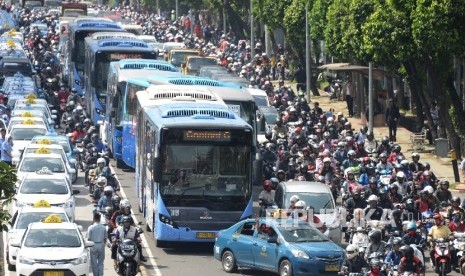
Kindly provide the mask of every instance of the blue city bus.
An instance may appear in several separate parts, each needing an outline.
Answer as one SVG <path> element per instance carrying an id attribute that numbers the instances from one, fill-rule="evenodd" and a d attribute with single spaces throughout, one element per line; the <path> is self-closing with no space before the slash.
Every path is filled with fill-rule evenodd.
<path id="1" fill-rule="evenodd" d="M 238 221 L 252 216 L 253 210 L 252 187 L 252 163 L 255 150 L 252 127 L 234 113 L 206 87 L 162 85 L 150 87 L 146 90 L 137 92 L 136 148 L 136 186 L 141 210 L 147 222 L 148 229 L 153 231 L 157 247 L 169 246 L 170 242 L 214 242 L 216 235 L 219 230 L 228 228 Z"/>
<path id="2" fill-rule="evenodd" d="M 85 67 L 84 71 L 85 81 L 85 89 L 86 107 L 91 119 L 96 124 L 104 119 L 107 94 L 107 83 L 109 72 L 110 62 L 117 61 L 124 59 L 157 59 L 157 52 L 146 43 L 140 40 L 134 39 L 114 38 L 98 40 L 88 36 L 85 40 Z"/>
<path id="3" fill-rule="evenodd" d="M 112 153 L 118 168 L 122 168 L 124 164 L 122 157 L 123 124 L 127 116 L 125 102 L 130 102 L 130 98 L 126 100 L 125 93 L 127 85 L 127 80 L 131 78 L 140 78 L 158 74 L 162 72 L 180 72 L 180 69 L 165 61 L 145 59 L 124 59 L 110 64 L 108 77 L 106 105 L 107 106 L 102 126 L 100 129 L 100 133 L 102 140 L 107 142 L 108 146 Z"/>
<path id="4" fill-rule="evenodd" d="M 89 21 L 80 20 L 69 24 L 69 31 L 67 44 L 65 47 L 68 53 L 64 55 L 65 70 L 69 73 L 69 86 L 76 89 L 79 95 L 83 96 L 83 89 L 84 85 L 83 81 L 85 53 L 85 38 L 97 32 L 124 32 L 123 28 L 118 24 L 111 22 L 103 18 L 99 21 L 94 19 L 89 19 Z"/>
<path id="5" fill-rule="evenodd" d="M 137 91 L 144 90 L 152 85 L 161 85 L 165 84 L 178 85 L 204 86 L 214 90 L 228 106 L 242 118 L 255 128 L 255 121 L 256 116 L 255 109 L 255 104 L 251 95 L 243 89 L 233 88 L 229 88 L 230 84 L 208 79 L 205 79 L 192 76 L 188 76 L 178 73 L 161 73 L 161 72 L 148 77 L 128 79 L 123 104 L 124 112 L 122 127 L 123 125 L 122 142 L 122 151 L 121 156 L 125 165 L 131 168 L 135 168 L 136 157 L 135 152 L 135 139 L 134 126 L 136 118 L 135 107 L 133 100 Z M 161 82 L 164 79 L 172 81 Z"/>

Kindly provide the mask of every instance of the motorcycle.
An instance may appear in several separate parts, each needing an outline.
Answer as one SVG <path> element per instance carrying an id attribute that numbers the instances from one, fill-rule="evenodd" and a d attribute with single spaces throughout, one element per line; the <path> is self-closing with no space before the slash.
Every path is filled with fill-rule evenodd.
<path id="1" fill-rule="evenodd" d="M 444 276 L 451 272 L 451 258 L 450 247 L 449 242 L 445 239 L 441 238 L 434 241 L 434 253 L 435 267 L 434 267 L 436 274 L 437 272 L 440 276 Z"/>
<path id="2" fill-rule="evenodd" d="M 117 254 L 117 258 L 116 256 L 117 263 L 115 268 L 118 275 L 127 276 L 133 276 L 137 275 L 138 271 L 138 267 L 140 260 L 140 253 L 137 247 L 136 242 L 131 239 L 125 239 L 120 241 L 118 245 Z"/>
<path id="3" fill-rule="evenodd" d="M 456 255 L 457 253 L 457 259 L 460 260 L 461 260 L 463 256 L 465 256 L 464 251 L 465 253 L 465 233 L 460 233 L 456 232 L 455 234 L 454 232 L 454 239 L 453 244 L 452 244 L 455 249 Z M 461 262 L 459 261 L 458 265 L 461 267 Z"/>
<path id="4" fill-rule="evenodd" d="M 357 227 L 355 234 L 354 232 L 349 243 L 358 246 L 359 250 L 360 257 L 364 257 L 365 252 L 369 244 L 369 241 L 368 234 L 367 230 L 362 228 L 363 227 Z"/>

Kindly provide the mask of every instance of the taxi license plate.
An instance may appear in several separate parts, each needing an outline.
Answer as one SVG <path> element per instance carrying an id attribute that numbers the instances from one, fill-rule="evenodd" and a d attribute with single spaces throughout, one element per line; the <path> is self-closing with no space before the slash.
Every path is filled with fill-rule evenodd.
<path id="1" fill-rule="evenodd" d="M 216 236 L 214 232 L 197 232 L 196 234 L 196 238 L 201 239 L 214 239 Z"/>
<path id="2" fill-rule="evenodd" d="M 62 271 L 45 271 L 44 274 L 44 276 L 64 276 L 64 272 Z"/>
<path id="3" fill-rule="evenodd" d="M 325 271 L 330 271 L 334 272 L 335 271 L 340 271 L 340 266 L 338 265 L 326 265 L 325 267 Z"/>

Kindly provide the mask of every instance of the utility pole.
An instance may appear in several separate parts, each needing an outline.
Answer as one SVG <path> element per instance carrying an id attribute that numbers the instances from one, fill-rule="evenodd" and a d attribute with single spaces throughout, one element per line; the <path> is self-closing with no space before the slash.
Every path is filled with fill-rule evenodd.
<path id="1" fill-rule="evenodd" d="M 250 29 L 251 35 L 251 60 L 255 59 L 254 58 L 254 44 L 255 46 L 254 39 L 254 28 L 253 11 L 253 0 L 250 0 L 250 25 L 251 31 Z"/>
<path id="2" fill-rule="evenodd" d="M 368 127 L 370 132 L 373 134 L 374 119 L 373 104 L 373 82 L 372 78 L 373 68 L 373 63 L 371 62 L 369 62 L 369 77 L 368 84 L 369 104 L 369 116 L 368 121 L 369 119 L 369 125 Z"/>
<path id="3" fill-rule="evenodd" d="M 159 4 L 159 0 L 156 0 L 156 8 L 158 16 L 159 18 L 160 16 L 160 11 Z"/>
<path id="4" fill-rule="evenodd" d="M 311 88 L 311 55 L 310 46 L 311 48 L 310 40 L 308 16 L 308 4 L 306 4 L 305 9 L 305 27 L 306 47 L 306 87 L 307 101 L 311 103 L 311 98 L 310 94 Z"/>
<path id="5" fill-rule="evenodd" d="M 178 13 L 178 0 L 175 0 L 175 13 L 176 19 L 177 21 L 179 17 L 177 16 L 179 16 Z"/>

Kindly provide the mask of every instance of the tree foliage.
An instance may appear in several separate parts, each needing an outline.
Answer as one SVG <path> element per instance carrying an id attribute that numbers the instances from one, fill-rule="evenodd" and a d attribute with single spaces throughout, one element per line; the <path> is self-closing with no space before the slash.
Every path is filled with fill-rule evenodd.
<path id="1" fill-rule="evenodd" d="M 272 28 L 284 28 L 284 21 L 283 21 L 285 14 L 286 9 L 290 6 L 293 1 L 291 0 L 282 0 L 278 1 L 274 0 L 256 0 L 254 8 L 254 15 L 265 24 Z"/>
<path id="2" fill-rule="evenodd" d="M 286 39 L 294 52 L 302 61 L 305 53 L 305 4 L 308 2 L 305 0 L 293 0 L 290 6 L 286 9 L 284 18 L 284 22 L 286 33 Z"/>
<path id="3" fill-rule="evenodd" d="M 0 218 L 0 222 L 3 230 L 7 229 L 6 226 L 7 221 L 9 220 L 11 216 L 8 211 L 8 206 L 12 201 L 15 194 L 15 184 L 17 180 L 16 169 L 3 162 L 0 162 L 0 199 L 1 203 Z"/>

